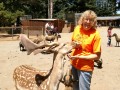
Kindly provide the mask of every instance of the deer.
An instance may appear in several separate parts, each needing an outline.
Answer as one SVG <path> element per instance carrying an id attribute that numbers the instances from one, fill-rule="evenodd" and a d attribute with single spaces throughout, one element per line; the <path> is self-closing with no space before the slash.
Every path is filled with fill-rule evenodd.
<path id="1" fill-rule="evenodd" d="M 115 36 L 116 44 L 116 48 L 118 46 L 119 48 L 119 45 L 120 39 L 116 33 L 115 32 L 112 36 L 112 37 Z"/>
<path id="2" fill-rule="evenodd" d="M 42 43 L 46 41 L 50 41 L 50 42 L 54 41 L 57 42 L 59 37 L 60 39 L 61 37 L 61 36 L 56 34 L 55 35 L 51 35 L 47 36 L 42 35 L 38 37 L 38 36 L 37 34 L 37 38 L 33 40 L 32 41 L 32 42 L 37 44 Z M 19 43 L 20 51 L 26 51 L 25 47 L 24 46 L 21 41 L 21 38 Z M 21 37 L 22 34 L 20 34 L 17 39 Z M 44 48 L 43 46 L 42 48 Z"/>
<path id="3" fill-rule="evenodd" d="M 45 40 L 48 41 L 53 42 L 53 41 L 57 42 L 60 37 L 61 39 L 61 35 L 60 35 L 56 33 L 57 34 L 52 35 L 48 35 L 44 36 L 42 35 L 33 40 L 34 43 L 38 44 L 43 41 Z"/>
<path id="4" fill-rule="evenodd" d="M 26 51 L 26 50 L 22 43 L 21 42 L 20 40 L 19 45 L 20 51 Z M 18 35 L 17 40 L 20 39 L 21 35 Z"/>
<path id="5" fill-rule="evenodd" d="M 56 33 L 53 35 L 51 35 L 45 36 L 45 40 L 48 41 L 53 42 L 54 41 L 58 41 L 59 37 L 60 39 L 61 37 L 62 36 Z"/>
<path id="6" fill-rule="evenodd" d="M 68 65 L 66 72 L 66 73 L 61 81 L 65 86 L 65 89 L 63 90 L 73 90 L 73 85 L 75 81 L 74 78 L 72 74 L 72 72 L 71 68 L 72 70 L 71 65 Z"/>
<path id="7" fill-rule="evenodd" d="M 19 42 L 20 51 L 26 51 L 24 46 L 23 46 L 21 42 Z"/>
<path id="8" fill-rule="evenodd" d="M 47 44 L 46 43 L 42 44 L 41 45 L 37 44 L 34 43 L 30 40 L 24 35 L 21 36 L 21 41 L 22 43 L 25 47 L 27 51 L 27 55 L 30 55 L 33 51 L 33 53 L 38 54 L 40 52 L 44 51 L 48 52 L 46 51 L 50 51 L 55 54 L 54 55 L 53 59 L 54 63 L 53 63 L 52 67 L 49 72 L 43 71 L 45 72 L 35 69 L 35 68 L 28 65 L 23 65 L 16 67 L 13 73 L 13 78 L 15 82 L 15 86 L 17 90 L 58 90 L 60 81 L 62 79 L 63 75 L 64 64 L 63 61 L 64 56 L 71 52 L 71 51 L 76 45 L 76 43 L 72 42 L 61 43 L 55 42 Z M 49 48 L 45 49 L 47 48 L 42 49 L 40 48 L 44 46 Z M 38 50 L 37 52 L 35 51 Z"/>
<path id="9" fill-rule="evenodd" d="M 33 39 L 33 42 L 37 44 L 38 44 L 44 40 L 45 36 L 43 35 L 38 36 L 37 34 L 37 38 Z"/>

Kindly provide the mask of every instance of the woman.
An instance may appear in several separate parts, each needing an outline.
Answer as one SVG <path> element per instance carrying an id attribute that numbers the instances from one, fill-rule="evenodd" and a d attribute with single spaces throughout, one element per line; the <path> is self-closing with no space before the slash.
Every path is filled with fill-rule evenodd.
<path id="1" fill-rule="evenodd" d="M 101 55 L 101 38 L 99 33 L 96 29 L 96 25 L 97 21 L 96 19 L 97 17 L 94 11 L 90 10 L 86 10 L 88 11 L 83 12 L 78 22 L 78 24 L 75 28 L 72 36 L 72 41 L 76 42 L 77 45 L 76 46 L 73 50 L 71 55 L 68 55 L 68 56 L 71 60 L 73 76 L 75 77 L 73 78 L 79 81 L 80 82 L 76 82 L 74 85 L 74 90 L 90 90 L 90 87 L 92 75 L 94 68 L 94 60 L 99 60 L 99 59 Z"/>

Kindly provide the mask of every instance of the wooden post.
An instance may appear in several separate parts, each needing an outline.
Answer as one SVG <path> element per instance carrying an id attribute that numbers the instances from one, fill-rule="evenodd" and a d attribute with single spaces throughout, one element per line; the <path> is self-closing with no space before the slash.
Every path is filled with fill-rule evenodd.
<path id="1" fill-rule="evenodd" d="M 27 35 L 29 39 L 29 28 L 27 26 Z"/>
<path id="2" fill-rule="evenodd" d="M 13 31 L 14 27 L 12 27 L 12 41 L 13 39 Z"/>

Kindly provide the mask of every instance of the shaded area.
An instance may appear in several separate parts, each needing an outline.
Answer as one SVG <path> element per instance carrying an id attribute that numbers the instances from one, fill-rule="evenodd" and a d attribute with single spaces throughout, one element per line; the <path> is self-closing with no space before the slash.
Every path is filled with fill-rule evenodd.
<path id="1" fill-rule="evenodd" d="M 0 39 L 1 38 L 11 37 L 14 36 L 12 37 L 17 36 L 19 35 L 11 35 L 7 34 L 9 35 L 5 34 L 7 35 L 0 35 Z"/>

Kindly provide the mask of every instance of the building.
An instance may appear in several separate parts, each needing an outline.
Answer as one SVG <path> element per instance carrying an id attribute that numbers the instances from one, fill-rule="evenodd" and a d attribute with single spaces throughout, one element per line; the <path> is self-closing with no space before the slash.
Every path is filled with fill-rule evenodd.
<path id="1" fill-rule="evenodd" d="M 97 17 L 97 24 L 101 26 L 107 26 L 120 27 L 120 16 L 108 16 L 106 17 Z"/>
<path id="2" fill-rule="evenodd" d="M 36 35 L 36 34 L 40 35 L 43 34 L 44 36 L 45 32 L 45 24 L 48 22 L 52 22 L 55 28 L 56 26 L 58 28 L 58 32 L 61 33 L 64 26 L 65 22 L 64 20 L 56 19 L 30 19 L 28 20 L 22 20 L 22 26 L 24 31 L 21 32 L 23 33 L 27 33 L 31 35 Z"/>

